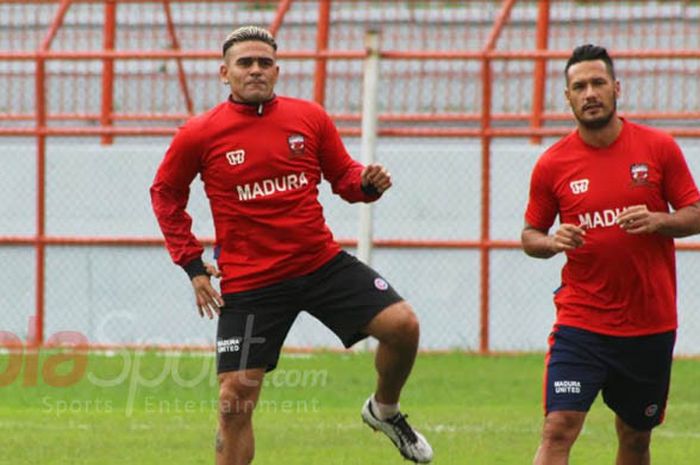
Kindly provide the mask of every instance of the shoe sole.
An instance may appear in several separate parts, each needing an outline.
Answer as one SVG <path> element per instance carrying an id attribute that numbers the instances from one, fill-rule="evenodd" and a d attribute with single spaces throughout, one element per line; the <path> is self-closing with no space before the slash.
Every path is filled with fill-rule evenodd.
<path id="1" fill-rule="evenodd" d="M 405 454 L 393 440 L 392 438 L 382 431 L 381 431 L 392 443 L 397 449 L 403 458 L 406 460 L 417 464 L 420 463 L 418 460 L 411 457 L 406 456 Z M 361 414 L 362 421 L 372 429 L 374 433 L 380 432 L 380 429 L 376 427 L 372 424 Z"/>

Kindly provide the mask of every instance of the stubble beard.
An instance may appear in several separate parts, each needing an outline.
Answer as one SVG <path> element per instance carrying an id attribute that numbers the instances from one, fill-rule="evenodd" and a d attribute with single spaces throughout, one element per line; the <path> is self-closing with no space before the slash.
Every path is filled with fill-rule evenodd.
<path id="1" fill-rule="evenodd" d="M 601 129 L 607 126 L 610 122 L 616 113 L 617 106 L 617 102 L 616 98 L 613 98 L 613 106 L 611 110 L 606 114 L 598 118 L 590 120 L 586 120 L 582 118 L 582 117 L 575 113 L 575 116 L 579 124 L 585 128 L 591 130 L 596 130 Z"/>

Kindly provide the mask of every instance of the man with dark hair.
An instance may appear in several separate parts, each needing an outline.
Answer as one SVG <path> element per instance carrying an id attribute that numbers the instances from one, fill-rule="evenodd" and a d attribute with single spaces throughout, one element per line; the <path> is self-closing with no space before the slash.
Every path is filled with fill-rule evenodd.
<path id="1" fill-rule="evenodd" d="M 384 432 L 395 444 L 403 456 L 418 463 L 428 463 L 434 454 L 426 439 L 409 425 L 399 409 L 399 396 L 413 366 L 419 340 L 419 323 L 410 305 L 375 271 L 342 250 L 326 225 L 318 198 L 318 185 L 324 177 L 335 192 L 348 202 L 373 202 L 392 186 L 390 174 L 379 164 L 364 166 L 350 158 L 329 115 L 315 103 L 274 95 L 274 87 L 279 75 L 276 57 L 277 44 L 268 30 L 248 25 L 232 32 L 224 41 L 220 78 L 230 89 L 230 98 L 206 113 L 188 121 L 175 136 L 156 175 L 151 191 L 153 207 L 172 257 L 189 274 L 201 317 L 219 315 L 217 337 L 217 366 L 219 385 L 219 427 L 216 444 L 216 460 L 219 465 L 251 464 L 254 454 L 252 416 L 266 372 L 275 369 L 284 340 L 299 311 L 306 310 L 333 331 L 347 347 L 370 335 L 379 340 L 375 361 L 378 378 L 375 393 L 366 400 L 360 416 L 371 428 Z M 203 248 L 191 232 L 191 219 L 185 210 L 192 180 L 198 173 L 202 177 L 214 220 L 218 268 L 201 260 Z M 221 295 L 211 286 L 211 276 L 221 277 Z"/>
<path id="2" fill-rule="evenodd" d="M 601 60 L 605 65 L 608 73 L 615 82 L 616 79 L 614 69 L 614 64 L 606 49 L 602 47 L 591 44 L 587 44 L 576 47 L 567 61 L 564 72 L 565 78 L 568 85 L 569 79 L 569 69 L 576 64 L 585 61 Z"/>
<path id="3" fill-rule="evenodd" d="M 667 399 L 677 324 L 674 238 L 700 233 L 700 196 L 681 151 L 670 135 L 618 117 L 615 104 L 620 93 L 620 83 L 615 80 L 613 63 L 604 48 L 586 44 L 575 49 L 566 66 L 566 95 L 578 128 L 548 149 L 538 160 L 532 174 L 522 239 L 523 250 L 532 257 L 548 258 L 564 251 L 568 259 L 563 269 L 561 286 L 555 292 L 556 322 L 550 336 L 545 375 L 545 417 L 542 440 L 534 460 L 535 465 L 565 465 L 589 409 L 599 391 L 614 413 L 618 440 L 616 465 L 649 465 L 651 430 L 663 421 Z M 558 215 L 560 224 L 552 235 L 548 233 Z"/>

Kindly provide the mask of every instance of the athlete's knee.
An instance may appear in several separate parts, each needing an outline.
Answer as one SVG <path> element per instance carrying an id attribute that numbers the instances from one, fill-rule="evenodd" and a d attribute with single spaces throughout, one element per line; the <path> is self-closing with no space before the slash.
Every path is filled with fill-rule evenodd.
<path id="1" fill-rule="evenodd" d="M 417 347 L 419 336 L 419 325 L 418 320 L 410 305 L 404 301 L 400 301 L 387 307 L 377 314 L 363 330 L 366 334 L 370 335 L 378 339 L 382 343 L 392 346 L 408 347 L 414 349 Z"/>
<path id="2" fill-rule="evenodd" d="M 385 339 L 389 342 L 404 345 L 416 345 L 419 339 L 420 327 L 417 317 L 411 306 L 407 302 L 403 301 L 392 305 L 385 310 L 391 312 L 391 318 Z"/>
<path id="3" fill-rule="evenodd" d="M 399 313 L 395 323 L 394 329 L 396 334 L 403 337 L 404 339 L 413 340 L 417 340 L 419 336 L 420 326 L 416 315 L 410 305 L 404 301 L 395 305 L 399 305 Z"/>
<path id="4" fill-rule="evenodd" d="M 247 377 L 241 372 L 236 372 L 232 373 L 225 373 L 219 376 L 219 415 L 221 420 L 221 424 L 224 429 L 228 427 L 240 423 L 249 421 L 252 415 L 256 405 L 261 385 L 261 379 Z"/>
<path id="5" fill-rule="evenodd" d="M 649 450 L 651 439 L 651 431 L 641 431 L 633 428 L 618 419 L 616 426 L 618 435 L 619 447 L 637 455 L 642 455 L 648 452 Z"/>
<path id="6" fill-rule="evenodd" d="M 632 453 L 636 455 L 642 455 L 646 454 L 649 450 L 650 444 L 650 437 L 648 434 L 639 433 L 635 434 L 624 436 L 619 438 L 619 447 L 623 448 Z"/>
<path id="7" fill-rule="evenodd" d="M 578 412 L 550 412 L 545 419 L 542 437 L 542 446 L 549 449 L 555 449 L 563 451 L 567 451 L 571 448 L 579 433 L 582 425 L 585 414 Z"/>

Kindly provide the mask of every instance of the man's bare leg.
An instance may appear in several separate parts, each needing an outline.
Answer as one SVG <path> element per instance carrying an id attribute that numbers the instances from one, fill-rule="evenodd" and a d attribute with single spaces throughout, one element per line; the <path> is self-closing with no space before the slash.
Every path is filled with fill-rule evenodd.
<path id="1" fill-rule="evenodd" d="M 628 425 L 618 416 L 616 416 L 616 427 L 618 438 L 618 447 L 616 465 L 650 465 L 650 453 L 651 431 L 638 431 Z"/>
<path id="2" fill-rule="evenodd" d="M 566 411 L 555 411 L 547 414 L 543 428 L 542 439 L 534 460 L 534 465 L 568 465 L 570 451 L 580 432 L 586 416 L 586 412 Z"/>
<path id="3" fill-rule="evenodd" d="M 252 462 L 254 455 L 254 439 L 252 423 L 252 416 L 259 397 L 265 371 L 263 368 L 221 373 L 219 377 L 220 392 L 219 397 L 219 427 L 216 437 L 216 465 L 247 465 Z"/>
<path id="4" fill-rule="evenodd" d="M 378 376 L 375 400 L 383 404 L 394 404 L 398 403 L 401 391 L 412 369 L 417 351 L 419 338 L 419 323 L 413 311 L 408 303 L 402 301 L 388 307 L 376 316 L 365 328 L 366 333 L 378 339 L 379 343 L 375 358 L 375 365 Z"/>

